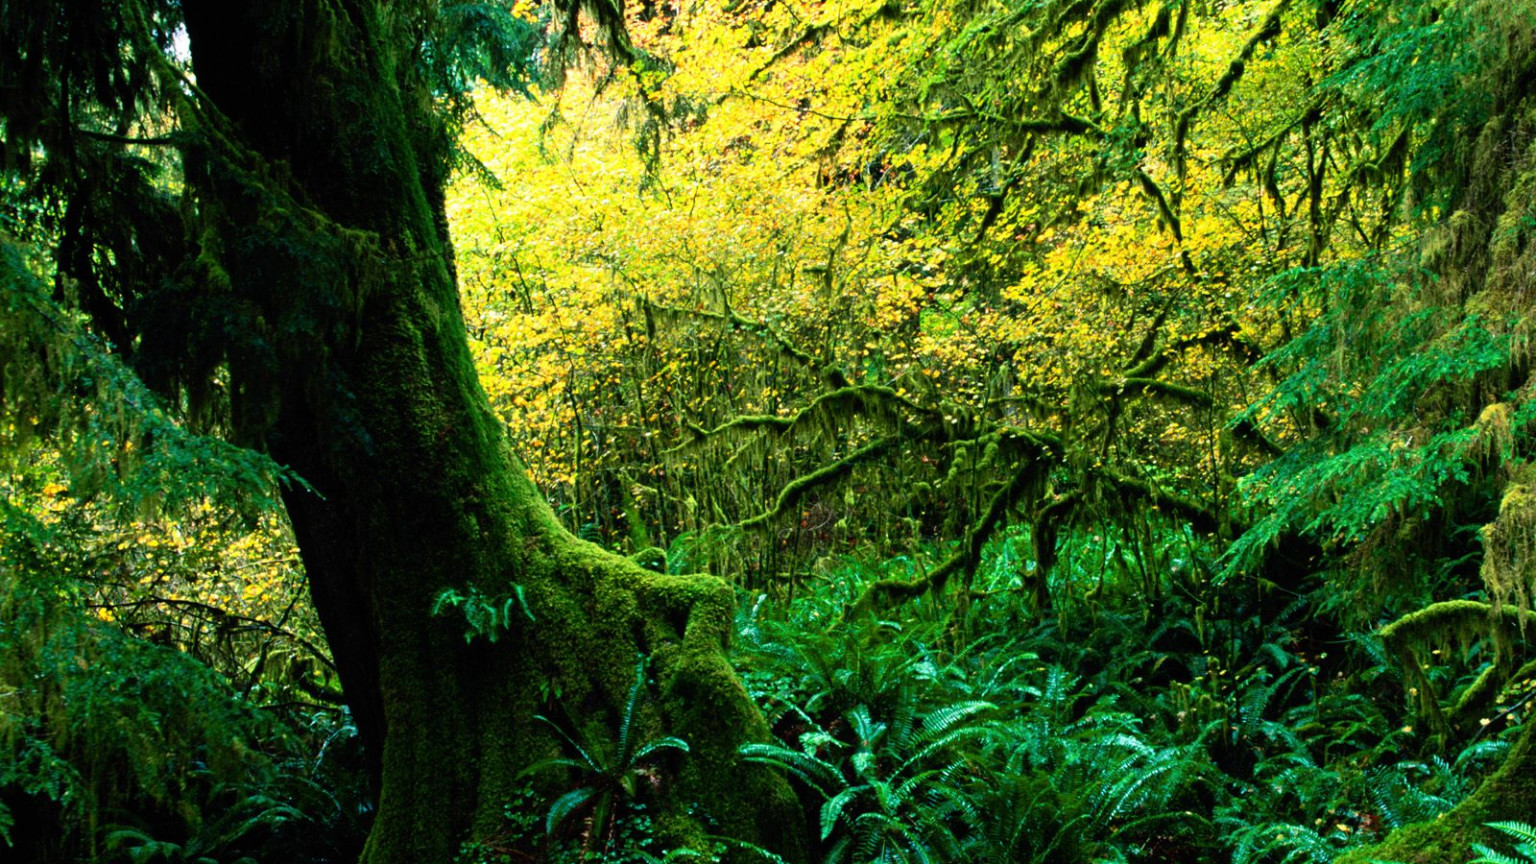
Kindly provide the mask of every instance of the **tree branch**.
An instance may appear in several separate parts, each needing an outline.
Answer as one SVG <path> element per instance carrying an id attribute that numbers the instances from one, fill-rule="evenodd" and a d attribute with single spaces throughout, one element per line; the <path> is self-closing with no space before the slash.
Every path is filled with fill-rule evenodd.
<path id="1" fill-rule="evenodd" d="M 738 523 L 738 527 L 744 529 L 760 529 L 776 519 L 808 493 L 817 488 L 828 485 L 846 476 L 857 466 L 889 451 L 902 438 L 894 436 L 877 439 L 853 451 L 843 458 L 793 480 L 781 489 L 771 509 Z"/>
<path id="2" fill-rule="evenodd" d="M 845 388 L 851 385 L 841 369 L 826 366 L 809 353 L 800 348 L 791 340 L 770 324 L 745 318 L 728 309 L 724 313 L 705 310 L 690 310 L 664 305 L 645 297 L 640 301 L 648 319 L 654 318 L 655 313 L 675 317 L 692 317 L 715 321 L 729 325 L 732 329 L 745 331 L 767 339 L 777 346 L 782 352 L 821 378 L 829 385 L 835 388 Z"/>
<path id="3" fill-rule="evenodd" d="M 981 516 L 967 531 L 961 549 L 928 574 L 913 580 L 887 579 L 874 582 L 850 609 L 846 617 L 851 618 L 882 605 L 919 597 L 930 592 L 942 591 L 950 578 L 958 573 L 972 574 L 980 560 L 982 549 L 1008 513 L 1022 497 L 1033 491 L 1038 495 L 1044 490 L 1046 478 L 1055 463 L 1036 458 L 1026 463 L 993 495 Z"/>

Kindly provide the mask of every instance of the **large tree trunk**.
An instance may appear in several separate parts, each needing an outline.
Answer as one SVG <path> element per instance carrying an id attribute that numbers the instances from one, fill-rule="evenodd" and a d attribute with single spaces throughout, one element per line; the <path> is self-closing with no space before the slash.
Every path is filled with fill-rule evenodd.
<path id="1" fill-rule="evenodd" d="M 430 4 L 386 4 L 356 0 L 185 0 L 196 82 L 217 112 L 191 112 L 187 176 L 206 226 L 199 275 L 210 291 L 227 292 L 231 391 L 238 431 L 296 470 L 314 489 L 289 489 L 286 498 L 318 610 L 377 776 L 380 809 L 363 859 L 370 862 L 448 863 L 471 831 L 493 831 L 520 769 L 557 749 L 535 714 L 567 719 L 576 735 L 612 736 L 640 653 L 652 657 L 656 695 L 642 721 L 648 733 L 681 735 L 692 751 L 657 792 L 660 830 L 675 842 L 700 841 L 704 815 L 717 831 L 798 858 L 803 853 L 799 809 L 783 780 L 735 758 L 737 744 L 767 731 L 721 653 L 732 620 L 729 589 L 713 577 L 660 577 L 564 532 L 507 447 L 469 358 L 442 212 L 446 143 L 431 100 L 410 69 Z M 467 642 L 465 618 L 429 614 L 441 591 L 477 592 L 500 606 L 515 596 L 519 585 L 532 615 Z"/>

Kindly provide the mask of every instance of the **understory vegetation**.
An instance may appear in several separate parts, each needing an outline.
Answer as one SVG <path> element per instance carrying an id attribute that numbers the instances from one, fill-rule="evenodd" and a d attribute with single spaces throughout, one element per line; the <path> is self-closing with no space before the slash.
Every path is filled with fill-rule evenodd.
<path id="1" fill-rule="evenodd" d="M 412 639 L 449 646 L 465 680 L 512 670 L 518 697 L 475 704 L 481 735 L 530 728 L 527 765 L 456 750 L 425 757 L 503 804 L 466 815 L 453 864 L 745 862 L 852 864 L 1199 862 L 1242 864 L 1536 864 L 1536 650 L 1536 387 L 1531 372 L 1536 273 L 1536 6 L 1488 0 L 948 0 L 744 1 L 719 4 L 428 3 L 411 51 L 453 145 L 438 155 L 455 180 L 433 207 L 452 235 L 461 313 L 427 304 L 469 352 L 513 469 L 526 470 L 573 539 L 546 567 L 621 576 L 679 588 L 643 602 L 603 585 L 564 604 L 510 563 L 501 580 L 426 587 Z M 256 385 L 229 371 L 313 326 L 304 315 L 268 320 L 234 295 L 217 256 L 250 240 L 195 233 L 200 143 L 230 133 L 189 72 L 179 3 L 133 2 L 145 40 L 122 50 L 94 12 L 31 18 L 0 1 L 0 25 L 36 41 L 0 56 L 0 859 L 45 862 L 349 862 L 370 855 L 381 763 L 344 691 L 334 607 L 317 611 L 291 509 L 321 482 L 275 460 L 277 403 L 328 381 Z M 594 670 L 611 691 L 508 659 L 586 605 L 593 628 L 648 647 L 625 668 Z M 726 789 L 747 769 L 784 779 L 804 821 L 774 843 L 743 840 L 720 800 L 675 800 L 672 789 Z M 703 716 L 743 688 L 763 720 L 724 763 L 676 718 Z M 44 44 L 121 53 L 121 81 L 39 66 Z M 358 272 L 385 260 L 375 235 L 325 223 Z M 58 97 L 73 137 L 22 109 L 26 82 Z M 364 337 L 339 326 L 297 353 L 316 362 Z M 728 635 L 699 579 L 715 575 L 736 598 Z M 363 322 L 369 298 L 324 296 L 315 307 Z M 388 399 L 349 392 L 328 422 L 349 430 L 355 404 Z M 692 652 L 720 640 L 737 679 Z M 303 222 L 305 197 L 257 220 Z M 564 670 L 588 655 L 555 634 Z M 257 185 L 286 172 L 262 162 Z"/>
<path id="2" fill-rule="evenodd" d="M 1170 577 L 1156 606 L 1114 588 L 1129 552 L 1104 536 L 1073 536 L 1065 545 L 1057 578 L 1101 583 L 1103 594 L 1041 619 L 1017 585 L 1023 534 L 1005 535 L 986 548 L 975 584 L 978 595 L 961 616 L 947 603 L 917 600 L 897 618 L 846 615 L 869 585 L 912 563 L 853 554 L 830 557 L 796 596 L 741 593 L 732 656 L 744 683 L 772 727 L 773 740 L 744 748 L 743 757 L 778 767 L 792 777 L 817 840 L 815 856 L 825 861 L 1171 861 L 1322 862 L 1455 808 L 1507 756 L 1536 689 L 1521 679 L 1490 698 L 1470 733 L 1446 736 L 1412 693 L 1425 682 L 1450 705 L 1464 700 L 1488 667 L 1493 647 L 1470 642 L 1431 650 L 1410 674 L 1377 632 L 1324 627 L 1329 593 L 1271 596 L 1206 576 L 1218 563 L 1187 531 L 1168 530 L 1153 548 Z M 5 840 L 29 860 L 218 861 L 341 861 L 360 849 L 371 806 L 347 713 L 324 694 L 295 634 L 230 613 L 136 622 L 81 584 L 123 590 L 75 572 L 79 557 L 32 559 L 32 578 L 11 585 L 4 634 L 8 683 Z M 628 709 L 599 733 L 561 732 L 561 754 L 527 773 L 506 803 L 505 821 L 463 844 L 461 862 L 714 860 L 740 850 L 720 837 L 693 851 L 662 848 L 646 805 L 648 787 L 667 781 L 687 742 L 643 737 L 635 711 L 648 694 L 646 665 L 639 663 Z M 7 548 L 13 562 L 56 544 L 73 557 L 92 542 L 56 526 Z M 1517 828 L 1480 837 L 1485 861 L 1518 861 Z M 130 563 L 109 543 L 91 567 L 128 568 Z"/>

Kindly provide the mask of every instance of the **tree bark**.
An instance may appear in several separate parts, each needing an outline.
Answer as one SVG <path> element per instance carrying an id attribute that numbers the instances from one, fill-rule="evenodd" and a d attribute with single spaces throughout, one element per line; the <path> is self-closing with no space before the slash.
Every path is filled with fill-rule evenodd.
<path id="1" fill-rule="evenodd" d="M 284 493 L 316 604 L 375 773 L 380 804 L 363 859 L 371 864 L 449 862 L 471 833 L 495 831 L 520 769 L 558 749 L 535 715 L 569 718 L 575 736 L 612 737 L 640 653 L 652 657 L 656 695 L 641 722 L 650 735 L 678 734 L 692 750 L 676 774 L 655 792 L 658 831 L 674 843 L 701 844 L 706 817 L 716 833 L 760 844 L 791 858 L 803 857 L 799 808 L 783 779 L 736 759 L 736 746 L 768 732 L 721 653 L 731 625 L 732 595 L 714 578 L 658 576 L 567 534 L 511 453 L 476 376 L 468 351 L 442 209 L 447 141 L 426 88 L 411 71 L 430 4 L 344 0 L 186 0 L 184 7 L 197 85 L 216 111 L 190 109 L 186 173 L 204 230 L 196 277 L 226 300 L 231 399 L 237 434 L 292 467 L 313 487 Z M 531 615 L 467 641 L 464 617 L 430 615 L 435 599 L 449 589 L 504 603 L 521 591 Z"/>

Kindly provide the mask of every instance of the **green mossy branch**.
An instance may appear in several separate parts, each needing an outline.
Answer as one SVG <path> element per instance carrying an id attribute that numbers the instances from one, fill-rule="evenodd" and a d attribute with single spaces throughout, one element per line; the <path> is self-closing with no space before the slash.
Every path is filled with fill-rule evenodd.
<path id="1" fill-rule="evenodd" d="M 1091 472 L 1103 478 L 1116 493 L 1129 500 L 1140 501 L 1155 510 L 1164 511 L 1184 520 L 1199 532 L 1214 533 L 1222 529 L 1222 517 L 1210 507 L 1192 498 L 1169 491 L 1150 481 L 1140 479 L 1106 468 Z M 1242 531 L 1242 526 L 1236 526 L 1233 530 Z"/>
<path id="2" fill-rule="evenodd" d="M 931 437 L 939 432 L 943 412 L 916 403 L 887 386 L 866 384 L 844 386 L 817 396 L 809 404 L 790 415 L 741 415 L 709 430 L 689 423 L 693 438 L 665 452 L 672 453 L 715 439 L 734 440 L 736 434 L 763 431 L 777 434 L 814 432 L 828 437 L 836 436 L 840 422 L 852 417 L 862 417 L 907 438 Z M 905 415 L 914 415 L 928 422 L 912 423 Z"/>
<path id="3" fill-rule="evenodd" d="M 1532 613 L 1473 600 L 1441 601 L 1403 616 L 1379 630 L 1379 634 L 1388 650 L 1399 659 L 1409 680 L 1413 681 L 1421 714 L 1428 718 L 1437 734 L 1449 735 L 1461 729 L 1472 716 L 1483 709 L 1509 680 L 1508 657 L 1510 645 Z M 1432 646 L 1442 645 L 1454 639 L 1464 644 L 1490 638 L 1496 647 L 1495 662 L 1467 688 L 1448 712 L 1441 706 L 1432 683 L 1424 672 L 1422 656 Z"/>
<path id="4" fill-rule="evenodd" d="M 809 492 L 837 481 L 849 475 L 853 469 L 891 451 L 902 439 L 898 437 L 883 437 L 867 443 L 838 460 L 792 480 L 781 489 L 772 507 L 761 513 L 740 522 L 736 527 L 744 529 L 762 529 L 781 516 Z"/>
<path id="5" fill-rule="evenodd" d="M 683 309 L 658 303 L 647 297 L 640 300 L 641 307 L 647 321 L 648 329 L 654 332 L 656 318 L 675 320 L 694 318 L 723 324 L 731 329 L 746 332 L 768 340 L 785 355 L 821 379 L 830 387 L 837 389 L 849 387 L 851 383 L 842 370 L 833 365 L 824 363 L 802 349 L 771 324 L 744 318 L 729 308 L 724 312 Z"/>
<path id="6" fill-rule="evenodd" d="M 1492 634 L 1495 624 L 1500 621 L 1517 624 L 1522 621 L 1529 621 L 1536 613 L 1508 608 L 1497 609 L 1491 604 L 1474 600 L 1453 600 L 1434 603 L 1422 609 L 1407 614 L 1382 628 L 1378 634 L 1393 651 L 1410 650 L 1432 643 L 1440 643 L 1452 637 L 1459 637 L 1465 640 L 1484 638 Z"/>
<path id="7" fill-rule="evenodd" d="M 1218 164 L 1224 165 L 1222 182 L 1224 186 L 1231 186 L 1235 181 L 1237 174 L 1256 165 L 1260 157 L 1272 153 L 1279 143 L 1299 126 L 1316 122 L 1319 117 L 1325 100 L 1320 96 L 1312 96 L 1293 117 L 1267 136 L 1254 143 L 1245 143 L 1240 147 L 1235 147 L 1219 158 Z M 1266 181 L 1273 184 L 1273 177 L 1266 172 Z"/>
<path id="8" fill-rule="evenodd" d="M 713 428 L 708 429 L 688 421 L 687 426 L 694 436 L 694 442 L 686 442 L 664 452 L 668 454 L 679 452 L 691 444 L 701 442 L 711 437 L 726 435 L 734 431 L 767 431 L 779 434 L 792 430 L 796 424 L 797 416 L 763 415 L 742 415 Z"/>
<path id="9" fill-rule="evenodd" d="M 1225 97 L 1242 77 L 1247 63 L 1262 44 L 1275 38 L 1280 34 L 1282 17 L 1290 5 L 1290 0 L 1278 0 L 1253 34 L 1244 44 L 1237 54 L 1228 64 L 1222 75 L 1207 94 L 1183 110 L 1178 117 L 1176 131 L 1176 148 L 1182 150 L 1190 122 L 1201 111 Z"/>
<path id="10" fill-rule="evenodd" d="M 1166 398 L 1190 406 L 1200 408 L 1211 408 L 1215 401 L 1209 393 L 1190 387 L 1154 378 L 1137 377 L 1107 380 L 1100 385 L 1101 391 L 1111 396 L 1134 395 L 1146 395 Z"/>
<path id="11" fill-rule="evenodd" d="M 1059 93 L 1072 89 L 1079 84 L 1097 57 L 1099 47 L 1106 32 L 1119 16 L 1132 5 L 1128 0 L 1096 0 L 1087 31 L 1075 48 L 1062 52 L 1051 73 L 1052 83 Z"/>
<path id="12" fill-rule="evenodd" d="M 1473 682 L 1465 688 L 1455 703 L 1446 714 L 1446 720 L 1451 729 L 1460 730 L 1467 728 L 1467 724 L 1475 718 L 1482 719 L 1485 711 L 1492 703 L 1509 680 L 1507 665 L 1496 660 L 1479 674 Z"/>
<path id="13" fill-rule="evenodd" d="M 1133 358 L 1132 364 L 1121 373 L 1125 379 L 1150 378 L 1160 372 L 1177 356 L 1188 350 L 1201 347 L 1229 349 L 1249 361 L 1256 361 L 1260 355 L 1259 349 L 1240 337 L 1240 329 L 1235 325 L 1229 324 L 1197 335 L 1179 339 L 1158 350 L 1138 353 L 1147 353 L 1140 359 Z M 1156 334 L 1154 330 L 1149 335 L 1149 339 Z"/>
<path id="14" fill-rule="evenodd" d="M 967 530 L 961 548 L 931 572 L 912 580 L 884 579 L 870 585 L 848 611 L 847 618 L 853 618 L 879 608 L 919 597 L 931 592 L 941 592 L 955 574 L 973 575 L 985 544 L 1002 524 L 1008 512 L 1017 507 L 1022 499 L 1038 500 L 1045 491 L 1051 463 L 1044 460 L 1034 460 L 1016 469 L 1008 482 L 992 495 L 984 512 Z"/>

